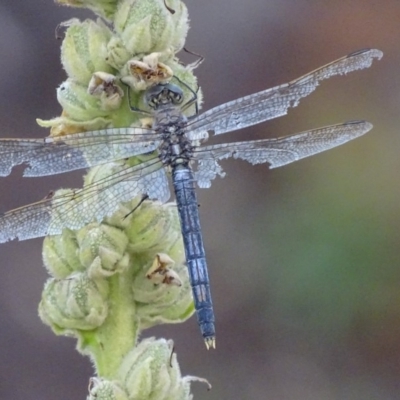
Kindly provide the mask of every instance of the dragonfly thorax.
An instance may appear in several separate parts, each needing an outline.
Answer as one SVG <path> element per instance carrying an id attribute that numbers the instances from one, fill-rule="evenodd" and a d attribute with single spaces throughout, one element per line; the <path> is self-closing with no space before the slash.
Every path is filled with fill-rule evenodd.
<path id="1" fill-rule="evenodd" d="M 158 125 L 157 130 L 163 135 L 163 141 L 159 148 L 159 157 L 163 164 L 172 168 L 178 165 L 188 165 L 193 156 L 194 147 L 191 141 L 187 137 L 185 133 L 186 118 L 181 115 L 176 117 L 175 123 L 171 121 L 171 117 L 165 119 L 169 121 L 168 123 Z"/>
<path id="2" fill-rule="evenodd" d="M 187 121 L 180 108 L 183 98 L 183 91 L 177 86 L 169 83 L 167 84 L 160 84 L 148 89 L 145 95 L 145 99 L 148 105 L 154 109 L 153 116 L 153 129 L 157 131 L 162 137 L 162 143 L 159 148 L 159 157 L 163 164 L 172 168 L 178 165 L 188 164 L 193 154 L 193 147 L 191 141 L 186 137 L 185 132 Z"/>
<path id="3" fill-rule="evenodd" d="M 175 105 L 168 104 L 166 105 L 160 105 L 157 110 L 154 111 L 153 116 L 153 129 L 163 134 L 166 132 L 174 133 L 172 132 L 182 129 L 186 126 L 187 119 L 182 113 L 180 107 Z"/>

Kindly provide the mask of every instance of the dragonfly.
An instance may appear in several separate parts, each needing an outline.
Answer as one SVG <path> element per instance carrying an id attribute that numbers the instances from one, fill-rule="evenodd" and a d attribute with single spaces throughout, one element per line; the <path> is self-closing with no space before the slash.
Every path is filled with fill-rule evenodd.
<path id="1" fill-rule="evenodd" d="M 144 100 L 152 111 L 153 122 L 151 128 L 129 127 L 104 129 L 41 139 L 0 139 L 0 176 L 7 176 L 15 165 L 25 164 L 24 176 L 31 177 L 50 175 L 121 161 L 120 166 L 109 176 L 82 188 L 53 194 L 35 203 L 6 212 L 0 216 L 0 243 L 15 239 L 23 240 L 38 237 L 61 234 L 64 228 L 76 230 L 91 222 L 99 221 L 115 212 L 120 204 L 131 200 L 138 195 L 145 195 L 150 199 L 166 202 L 170 197 L 168 174 L 171 178 L 179 216 L 188 271 L 198 323 L 207 348 L 215 347 L 215 320 L 195 187 L 208 188 L 217 176 L 225 176 L 219 161 L 229 158 L 241 159 L 253 164 L 269 163 L 270 168 L 276 168 L 335 147 L 363 135 L 373 127 L 367 121 L 355 121 L 323 127 L 283 137 L 208 145 L 203 144 L 208 138 L 254 125 L 286 114 L 289 108 L 297 106 L 300 100 L 314 91 L 321 81 L 330 77 L 369 67 L 375 59 L 382 58 L 382 52 L 375 49 L 366 49 L 351 53 L 290 82 L 231 101 L 191 117 L 185 117 L 183 113 L 185 106 L 182 87 L 171 83 L 159 83 L 143 92 Z M 123 162 L 137 155 L 145 155 L 144 160 L 138 164 Z"/>

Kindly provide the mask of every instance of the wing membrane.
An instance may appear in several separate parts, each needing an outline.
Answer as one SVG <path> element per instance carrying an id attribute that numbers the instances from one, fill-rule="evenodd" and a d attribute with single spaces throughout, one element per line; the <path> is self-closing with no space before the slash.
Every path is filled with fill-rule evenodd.
<path id="1" fill-rule="evenodd" d="M 13 166 L 25 163 L 30 165 L 24 172 L 24 176 L 41 176 L 57 174 L 78 169 L 87 168 L 113 161 L 153 151 L 157 148 L 160 142 L 159 137 L 153 130 L 138 128 L 112 128 L 108 129 L 72 134 L 59 137 L 49 137 L 41 139 L 0 139 L 0 176 L 7 176 L 11 171 Z"/>
<path id="2" fill-rule="evenodd" d="M 239 129 L 287 114 L 288 108 L 297 106 L 300 99 L 307 96 L 315 90 L 320 81 L 335 75 L 341 75 L 359 69 L 367 68 L 371 65 L 374 58 L 380 59 L 382 56 L 382 52 L 374 49 L 368 49 L 352 53 L 315 70 L 291 82 L 247 96 L 241 98 L 216 107 L 202 114 L 195 118 L 190 122 L 188 127 L 194 134 L 198 134 L 203 131 L 213 131 L 216 135 Z"/>
<path id="3" fill-rule="evenodd" d="M 373 128 L 371 123 L 364 121 L 353 121 L 342 124 L 328 126 L 284 137 L 232 143 L 220 144 L 202 147 L 196 151 L 195 157 L 199 162 L 198 169 L 195 175 L 200 187 L 207 187 L 211 185 L 210 181 L 218 175 L 223 176 L 223 172 L 216 160 L 219 160 L 231 157 L 242 159 L 254 164 L 269 162 L 271 168 L 276 168 L 335 147 L 354 139 L 366 133 Z"/>
<path id="4" fill-rule="evenodd" d="M 81 189 L 59 191 L 53 196 L 49 196 L 41 201 L 7 212 L 0 217 L 0 243 L 17 238 L 22 240 L 49 235 L 61 234 L 64 228 L 78 229 L 90 222 L 101 221 L 105 216 L 109 216 L 119 207 L 120 203 L 129 201 L 137 195 L 146 193 L 152 199 L 157 199 L 163 202 L 167 201 L 170 195 L 168 183 L 164 168 L 157 157 L 133 167 L 119 166 L 118 170 L 108 177 L 88 185 Z"/>

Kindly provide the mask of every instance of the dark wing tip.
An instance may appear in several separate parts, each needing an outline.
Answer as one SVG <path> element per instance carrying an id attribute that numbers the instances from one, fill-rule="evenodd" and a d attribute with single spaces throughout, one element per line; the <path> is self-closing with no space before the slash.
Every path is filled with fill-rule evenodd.
<path id="1" fill-rule="evenodd" d="M 346 57 L 352 57 L 361 55 L 365 54 L 370 53 L 370 57 L 381 59 L 383 55 L 383 52 L 377 49 L 375 49 L 365 48 L 351 53 Z"/>
<path id="2" fill-rule="evenodd" d="M 364 125 L 365 131 L 366 132 L 367 132 L 373 128 L 373 124 L 367 121 L 363 120 L 352 120 L 344 122 L 344 125 Z"/>

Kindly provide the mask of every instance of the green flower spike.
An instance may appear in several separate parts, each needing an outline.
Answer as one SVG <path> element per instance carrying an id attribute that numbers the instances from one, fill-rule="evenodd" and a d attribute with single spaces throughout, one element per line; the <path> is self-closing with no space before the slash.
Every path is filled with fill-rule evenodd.
<path id="1" fill-rule="evenodd" d="M 183 322 L 195 312 L 185 259 L 179 221 L 175 204 L 145 201 L 137 196 L 140 192 L 132 182 L 113 190 L 104 190 L 111 175 L 126 173 L 128 168 L 148 159 L 148 155 L 132 158 L 119 157 L 117 146 L 109 146 L 117 161 L 93 167 L 85 177 L 83 189 L 88 193 L 66 189 L 55 192 L 52 199 L 54 208 L 52 218 L 62 225 L 80 230 L 65 229 L 62 235 L 46 237 L 43 248 L 43 261 L 52 277 L 46 283 L 39 308 L 40 317 L 55 333 L 76 337 L 78 341 L 78 350 L 92 359 L 97 375 L 91 382 L 88 399 L 99 400 L 191 399 L 190 383 L 196 380 L 208 383 L 200 378 L 181 375 L 171 341 L 150 339 L 137 340 L 144 330 L 158 324 Z M 155 84 L 173 82 L 182 87 L 185 102 L 202 96 L 190 66 L 186 67 L 179 63 L 176 54 L 183 46 L 188 28 L 187 8 L 178 0 L 131 0 L 58 0 L 60 4 L 90 8 L 113 23 L 110 27 L 100 20 L 82 22 L 71 20 L 64 24 L 67 28 L 62 48 L 62 62 L 69 77 L 58 87 L 57 98 L 63 109 L 62 115 L 49 121 L 38 121 L 41 126 L 51 127 L 53 137 L 113 127 L 141 126 L 151 122 L 141 121 L 143 115 L 130 111 L 129 104 L 150 111 L 143 101 L 144 91 Z M 68 208 L 58 209 L 57 205 L 65 202 L 64 196 L 73 197 Z M 90 218 L 86 210 L 97 210 L 98 220 Z M 194 106 L 185 111 L 190 115 L 195 111 Z M 91 160 L 87 153 L 88 166 Z"/>

